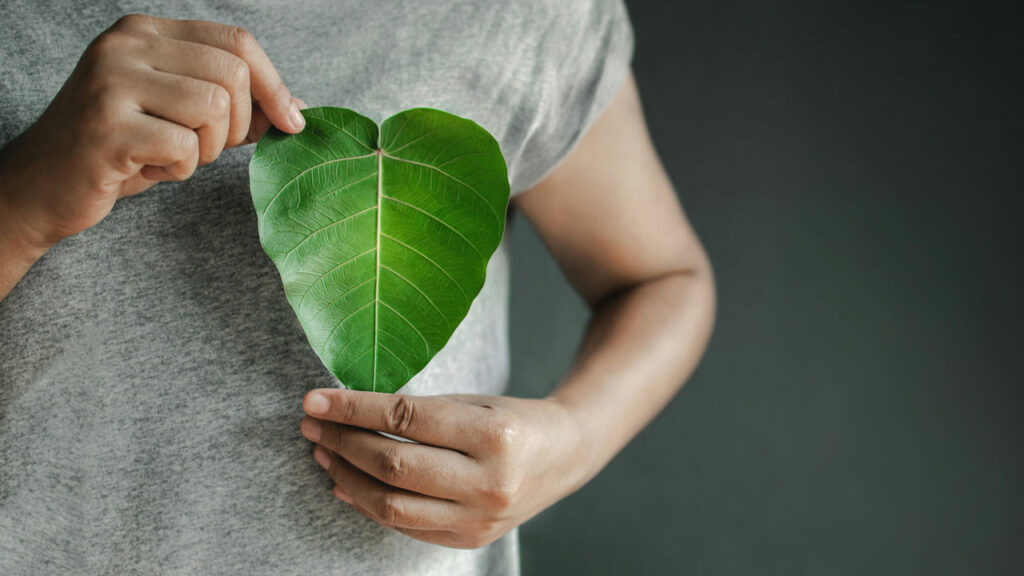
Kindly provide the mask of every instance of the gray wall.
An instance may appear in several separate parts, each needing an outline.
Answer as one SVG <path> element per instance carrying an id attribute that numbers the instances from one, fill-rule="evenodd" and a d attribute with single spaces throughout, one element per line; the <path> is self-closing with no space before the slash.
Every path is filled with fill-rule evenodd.
<path id="1" fill-rule="evenodd" d="M 686 1 L 635 0 L 629 3 L 639 43 L 634 63 L 654 140 L 716 268 L 721 306 L 715 336 L 700 370 L 662 415 L 590 485 L 523 526 L 525 574 L 1024 574 L 1024 467 L 1022 463 L 1022 247 L 1022 44 L 1019 21 L 994 3 Z M 523 218 L 514 222 L 514 394 L 539 397 L 553 385 L 570 362 L 587 314 Z"/>

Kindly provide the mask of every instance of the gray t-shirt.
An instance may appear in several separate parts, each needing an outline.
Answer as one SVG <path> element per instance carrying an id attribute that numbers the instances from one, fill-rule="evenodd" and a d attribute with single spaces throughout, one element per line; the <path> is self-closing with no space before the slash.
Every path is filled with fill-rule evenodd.
<path id="1" fill-rule="evenodd" d="M 371 522 L 330 494 L 331 481 L 311 457 L 312 445 L 300 436 L 301 398 L 309 389 L 339 385 L 313 352 L 285 298 L 278 272 L 260 247 L 246 170 L 253 146 L 229 150 L 186 182 L 165 184 L 118 202 L 108 219 L 51 249 L 0 305 L 0 574 L 323 574 L 454 575 L 519 573 L 516 531 L 480 550 L 456 550 L 417 541 Z M 435 107 L 476 120 L 498 138 L 508 163 L 513 193 L 529 188 L 559 164 L 625 80 L 634 41 L 622 0 L 288 2 L 283 0 L 156 2 L 6 0 L 0 44 L 0 144 L 10 141 L 39 116 L 69 74 L 87 43 L 126 12 L 237 24 L 252 30 L 292 90 L 311 105 L 346 106 L 379 121 L 399 111 L 419 106 Z M 508 381 L 507 320 L 508 260 L 504 244 L 490 262 L 486 285 L 446 347 L 402 391 L 409 394 L 502 393 Z"/>

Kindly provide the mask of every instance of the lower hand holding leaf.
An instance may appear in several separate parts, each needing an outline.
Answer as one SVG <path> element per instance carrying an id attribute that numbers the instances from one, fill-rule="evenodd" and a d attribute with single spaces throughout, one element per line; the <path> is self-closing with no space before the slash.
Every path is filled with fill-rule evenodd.
<path id="1" fill-rule="evenodd" d="M 498 396 L 459 395 L 420 397 L 334 389 L 312 390 L 302 402 L 307 415 L 301 425 L 303 436 L 317 444 L 313 455 L 335 481 L 334 494 L 372 520 L 418 539 L 455 548 L 474 548 L 487 545 L 582 485 L 591 476 L 589 451 L 583 449 L 583 437 L 567 410 L 552 400 L 521 399 Z M 403 442 L 378 434 L 377 430 L 416 441 Z"/>

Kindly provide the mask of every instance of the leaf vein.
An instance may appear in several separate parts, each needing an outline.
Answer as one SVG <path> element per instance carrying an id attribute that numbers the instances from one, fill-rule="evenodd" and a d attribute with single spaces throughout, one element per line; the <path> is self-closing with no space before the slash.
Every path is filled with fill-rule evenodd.
<path id="1" fill-rule="evenodd" d="M 383 236 L 399 244 L 420 256 L 431 264 L 440 271 L 454 283 L 466 301 L 468 302 L 469 300 L 468 296 L 462 287 L 449 272 L 432 259 L 425 254 L 406 243 L 390 235 L 381 233 Z"/>
<path id="2" fill-rule="evenodd" d="M 473 153 L 469 153 L 449 159 L 442 163 L 438 165 L 439 168 L 444 166 L 450 163 L 460 159 L 472 156 L 487 155 L 491 155 L 491 152 L 475 152 Z"/>
<path id="3" fill-rule="evenodd" d="M 420 162 L 396 157 L 388 154 L 383 155 L 397 161 L 428 168 L 441 174 L 467 188 L 477 195 L 484 203 L 500 224 L 501 218 L 495 209 L 482 193 L 480 193 L 477 189 L 447 172 L 435 166 Z"/>
<path id="4" fill-rule="evenodd" d="M 298 180 L 301 176 L 310 171 L 327 165 L 341 162 L 368 158 L 375 155 L 375 153 L 364 155 L 337 159 L 320 163 L 305 169 L 298 174 L 282 186 L 275 195 L 271 198 L 263 212 L 264 218 L 269 211 L 270 207 L 281 195 L 288 187 Z"/>
<path id="5" fill-rule="evenodd" d="M 360 140 L 354 135 L 350 132 L 341 126 L 323 117 L 319 117 L 318 119 L 336 128 L 351 138 L 355 142 L 368 150 L 372 151 L 376 153 L 374 149 L 364 143 Z"/>
<path id="6" fill-rule="evenodd" d="M 348 365 L 339 372 L 343 375 L 348 372 L 357 361 L 369 352 L 375 350 L 375 346 L 371 346 L 361 353 L 354 358 L 352 360 Z"/>
<path id="7" fill-rule="evenodd" d="M 391 268 L 385 265 L 380 265 L 380 269 L 388 271 L 396 276 L 412 287 L 424 297 L 428 302 L 445 320 L 447 324 L 451 327 L 451 321 L 429 296 L 416 285 L 403 275 Z"/>
<path id="8" fill-rule="evenodd" d="M 326 305 L 317 310 L 317 312 L 312 316 L 308 322 L 311 325 L 321 314 L 350 293 L 370 282 L 376 280 L 376 277 L 371 277 L 347 290 Z"/>
<path id="9" fill-rule="evenodd" d="M 475 245 L 459 231 L 443 220 L 421 208 L 412 204 L 388 195 L 383 195 L 383 198 L 399 204 L 407 206 L 431 218 L 453 232 L 461 238 L 483 259 L 483 255 Z"/>
<path id="10" fill-rule="evenodd" d="M 377 206 L 371 206 L 371 207 L 364 209 L 336 221 L 334 221 L 318 229 L 312 231 L 284 255 L 285 260 L 302 245 L 318 233 L 319 233 L 327 229 L 345 222 L 365 213 L 378 208 Z"/>
<path id="11" fill-rule="evenodd" d="M 403 346 L 412 352 L 412 348 L 406 343 L 403 340 L 400 336 L 396 334 L 382 328 L 379 330 L 379 334 L 388 336 L 392 338 Z M 424 341 L 425 349 L 426 352 L 429 356 L 429 348 Z"/>
<path id="12" fill-rule="evenodd" d="M 367 303 L 354 310 L 347 315 L 337 324 L 334 327 L 325 339 L 321 352 L 321 357 L 325 357 L 327 345 L 330 343 L 333 336 L 341 326 L 359 312 L 374 303 L 374 300 Z"/>
<path id="13" fill-rule="evenodd" d="M 449 127 L 448 125 L 433 129 L 419 136 L 404 144 L 398 148 L 391 150 L 387 150 L 388 153 L 393 154 L 439 131 Z M 404 123 L 402 127 L 404 129 L 405 125 Z M 395 138 L 397 141 L 397 133 Z M 407 119 L 406 124 L 409 123 Z"/>
<path id="14" fill-rule="evenodd" d="M 379 348 L 386 351 L 402 365 L 405 370 L 407 376 L 411 377 L 412 373 L 410 367 L 396 354 L 383 344 L 378 344 Z"/>
<path id="15" fill-rule="evenodd" d="M 430 352 L 430 347 L 428 342 L 422 333 L 409 319 L 385 302 L 381 300 L 379 303 L 390 310 L 414 330 L 420 337 L 427 348 L 428 356 Z"/>
<path id="16" fill-rule="evenodd" d="M 312 288 L 328 275 L 351 262 L 376 250 L 376 248 L 372 248 L 348 259 L 322 274 L 310 284 L 308 290 L 304 293 L 302 298 L 299 303 L 295 308 L 297 313 L 301 309 L 306 297 L 313 291 Z"/>
<path id="17" fill-rule="evenodd" d="M 328 161 L 318 153 L 304 144 L 302 142 L 300 138 L 292 139 L 292 142 L 306 150 L 315 156 L 324 163 Z"/>

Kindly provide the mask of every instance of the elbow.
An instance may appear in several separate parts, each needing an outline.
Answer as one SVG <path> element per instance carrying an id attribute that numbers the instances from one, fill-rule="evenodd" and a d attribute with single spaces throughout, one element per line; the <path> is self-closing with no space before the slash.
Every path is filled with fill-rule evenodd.
<path id="1" fill-rule="evenodd" d="M 709 330 L 714 321 L 717 300 L 715 274 L 709 257 L 703 247 L 687 250 L 685 257 L 673 258 L 657 268 L 652 267 L 646 274 L 638 274 L 614 283 L 608 283 L 605 289 L 596 294 L 592 294 L 586 300 L 593 313 L 630 297 L 645 294 L 657 294 L 656 298 L 662 301 L 669 316 L 675 313 L 689 314 L 697 311 Z"/>

